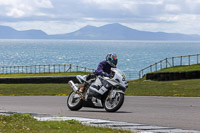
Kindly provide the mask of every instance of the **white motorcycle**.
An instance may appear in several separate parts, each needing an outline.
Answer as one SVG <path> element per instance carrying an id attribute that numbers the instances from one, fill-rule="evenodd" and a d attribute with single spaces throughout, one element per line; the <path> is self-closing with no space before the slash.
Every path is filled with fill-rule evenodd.
<path id="1" fill-rule="evenodd" d="M 86 86 L 84 92 L 82 93 L 79 92 L 78 84 L 75 84 L 71 79 L 68 83 L 71 87 L 73 90 L 70 94 L 67 99 L 67 105 L 70 110 L 75 111 L 79 110 L 83 107 L 102 108 L 106 108 L 104 109 L 108 112 L 114 112 L 118 110 L 122 105 L 124 101 L 124 95 L 125 91 L 128 87 L 128 83 L 126 79 L 125 75 L 123 72 L 116 68 L 111 68 L 111 72 L 110 77 L 97 76 L 93 81 L 88 81 L 86 80 L 87 76 L 86 75 L 82 76 L 80 75 L 76 76 L 76 77 L 80 83 L 85 85 Z"/>

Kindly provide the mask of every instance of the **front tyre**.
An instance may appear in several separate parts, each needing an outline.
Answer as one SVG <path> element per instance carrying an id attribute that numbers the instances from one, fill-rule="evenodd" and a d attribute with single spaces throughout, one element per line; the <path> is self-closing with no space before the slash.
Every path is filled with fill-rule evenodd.
<path id="1" fill-rule="evenodd" d="M 68 97 L 67 100 L 67 105 L 70 110 L 75 111 L 76 111 L 82 108 L 83 101 L 82 100 L 78 95 L 79 94 L 76 94 L 73 90 Z"/>
<path id="2" fill-rule="evenodd" d="M 109 112 L 116 112 L 122 105 L 124 101 L 124 94 L 117 92 L 114 98 L 111 99 L 110 96 L 107 96 L 106 100 L 105 98 L 104 106 L 106 111 Z"/>

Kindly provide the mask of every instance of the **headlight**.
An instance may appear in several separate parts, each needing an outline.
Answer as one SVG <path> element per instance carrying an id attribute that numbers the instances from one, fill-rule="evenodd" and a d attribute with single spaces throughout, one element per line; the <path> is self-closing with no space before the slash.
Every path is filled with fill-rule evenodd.
<path id="1" fill-rule="evenodd" d="M 110 78 L 113 78 L 115 74 L 116 73 L 112 71 L 110 75 Z"/>

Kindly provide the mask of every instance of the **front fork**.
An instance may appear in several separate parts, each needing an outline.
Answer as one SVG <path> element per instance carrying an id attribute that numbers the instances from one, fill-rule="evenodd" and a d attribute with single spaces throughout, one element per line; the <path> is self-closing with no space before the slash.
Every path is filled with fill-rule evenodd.
<path id="1" fill-rule="evenodd" d="M 115 98 L 115 97 L 117 93 L 121 93 L 124 94 L 124 91 L 119 89 L 111 89 L 110 91 L 110 95 L 109 93 L 108 98 L 112 99 Z"/>
<path id="2" fill-rule="evenodd" d="M 68 83 L 74 92 L 79 95 L 81 99 L 84 99 L 84 96 L 80 93 L 78 88 L 71 79 Z"/>

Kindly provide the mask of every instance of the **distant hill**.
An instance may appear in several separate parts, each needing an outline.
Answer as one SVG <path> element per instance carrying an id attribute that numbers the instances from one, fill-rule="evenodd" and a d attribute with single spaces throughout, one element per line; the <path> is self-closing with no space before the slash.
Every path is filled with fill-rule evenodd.
<path id="1" fill-rule="evenodd" d="M 109 24 L 99 27 L 91 26 L 89 25 L 82 28 L 74 32 L 63 34 L 52 35 L 48 35 L 44 32 L 40 30 L 36 30 L 18 31 L 12 28 L 5 26 L 0 26 L 0 38 L 7 39 L 66 39 L 87 40 L 174 40 L 187 41 L 185 40 L 192 41 L 200 41 L 200 36 L 198 35 L 190 35 L 175 33 L 155 32 L 140 31 L 138 30 L 133 29 L 117 23 L 113 23 L 115 24 Z"/>
<path id="2" fill-rule="evenodd" d="M 0 39 L 41 39 L 48 38 L 48 35 L 44 32 L 40 30 L 30 30 L 22 31 L 18 31 L 10 27 L 6 26 L 0 26 Z"/>

